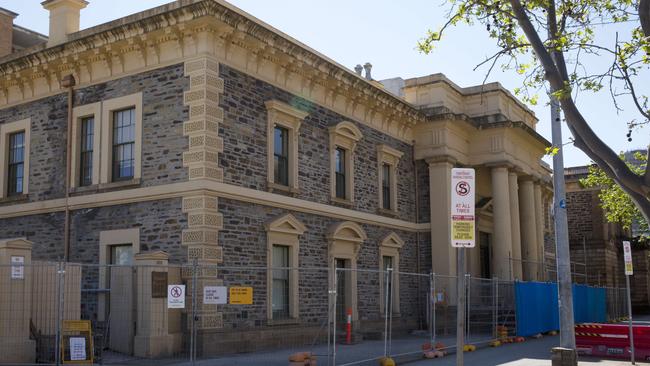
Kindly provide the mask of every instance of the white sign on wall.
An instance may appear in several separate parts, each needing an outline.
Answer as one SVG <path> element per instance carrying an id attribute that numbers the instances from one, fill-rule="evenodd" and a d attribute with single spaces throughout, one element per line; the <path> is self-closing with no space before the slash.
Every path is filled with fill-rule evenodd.
<path id="1" fill-rule="evenodd" d="M 11 265 L 12 263 L 11 272 L 11 279 L 24 279 L 24 267 L 25 257 L 23 256 L 11 256 Z"/>
<path id="2" fill-rule="evenodd" d="M 468 168 L 453 168 L 451 172 L 451 247 L 467 248 L 471 248 L 475 247 L 475 173 L 474 169 Z"/>
<path id="3" fill-rule="evenodd" d="M 223 286 L 205 286 L 203 290 L 203 296 L 204 304 L 227 304 L 227 287 Z"/>
<path id="4" fill-rule="evenodd" d="M 168 291 L 167 302 L 168 308 L 181 309 L 185 308 L 185 285 L 168 285 Z"/>
<path id="5" fill-rule="evenodd" d="M 625 270 L 625 275 L 633 275 L 633 268 L 632 257 L 631 246 L 629 241 L 623 241 L 624 254 Z"/>

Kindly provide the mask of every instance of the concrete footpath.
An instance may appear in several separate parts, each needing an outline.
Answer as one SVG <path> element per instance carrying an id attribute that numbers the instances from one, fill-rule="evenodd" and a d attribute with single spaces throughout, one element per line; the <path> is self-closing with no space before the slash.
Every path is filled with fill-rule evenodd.
<path id="1" fill-rule="evenodd" d="M 469 366 L 551 366 L 551 359 L 550 349 L 559 344 L 559 336 L 547 336 L 541 339 L 529 339 L 522 343 L 512 344 L 508 344 L 494 348 L 482 348 L 474 352 L 466 352 L 464 356 L 464 365 Z M 618 360 L 604 360 L 592 358 L 581 357 L 579 361 L 580 366 L 616 366 L 631 365 L 630 361 Z M 417 361 L 408 364 L 415 366 L 433 365 L 434 366 L 456 366 L 455 355 L 451 354 L 444 358 L 438 359 Z M 637 365 L 650 365 L 650 363 L 637 361 Z"/>

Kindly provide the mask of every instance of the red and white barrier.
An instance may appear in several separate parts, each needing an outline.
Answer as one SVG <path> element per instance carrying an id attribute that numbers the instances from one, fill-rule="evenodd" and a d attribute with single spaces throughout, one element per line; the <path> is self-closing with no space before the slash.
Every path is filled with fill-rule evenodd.
<path id="1" fill-rule="evenodd" d="M 602 357 L 624 358 L 626 359 L 630 358 L 629 328 L 627 324 L 614 324 L 587 323 L 575 325 L 576 341 L 576 345 L 578 354 Z M 638 324 L 633 326 L 635 354 L 637 360 L 650 360 L 650 325 L 642 325 Z"/>

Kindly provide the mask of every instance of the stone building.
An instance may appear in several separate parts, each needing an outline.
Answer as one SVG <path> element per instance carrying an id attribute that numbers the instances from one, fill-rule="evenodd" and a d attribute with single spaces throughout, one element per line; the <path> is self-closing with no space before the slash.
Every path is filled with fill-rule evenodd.
<path id="1" fill-rule="evenodd" d="M 46 0 L 42 5 L 51 12 L 49 38 L 20 30 L 39 41 L 29 47 L 10 46 L 8 38 L 0 38 L 0 208 L 0 239 L 24 238 L 33 243 L 33 258 L 89 264 L 131 264 L 135 255 L 164 251 L 173 265 L 194 262 L 225 267 L 339 267 L 376 270 L 391 267 L 404 272 L 456 274 L 455 253 L 450 246 L 450 174 L 453 166 L 474 167 L 477 175 L 477 247 L 469 251 L 468 270 L 474 276 L 534 280 L 543 278 L 544 246 L 548 232 L 547 208 L 551 200 L 549 172 L 540 159 L 549 143 L 535 131 L 538 120 L 531 111 L 498 83 L 462 88 L 440 74 L 410 79 L 373 80 L 367 64 L 365 76 L 348 69 L 287 35 L 221 0 L 183 0 L 80 31 L 80 12 L 88 3 L 82 0 Z M 296 325 L 313 313 L 327 312 L 327 273 L 297 281 L 294 272 L 267 271 L 250 277 L 255 284 L 255 301 L 262 304 L 255 327 L 271 326 L 287 319 Z M 345 281 L 346 307 L 352 309 L 353 321 L 372 319 L 384 307 L 379 285 L 352 276 Z M 391 311 L 419 317 L 416 289 L 397 283 Z M 242 316 L 206 307 L 200 318 L 201 329 L 225 329 Z M 218 271 L 201 273 L 201 284 L 225 281 Z M 11 30 L 12 13 L 3 11 L 1 28 Z M 286 292 L 274 295 L 274 280 L 284 284 Z M 309 291 L 311 305 L 296 300 Z"/>
<path id="2" fill-rule="evenodd" d="M 625 287 L 624 265 L 622 245 L 623 240 L 634 241 L 630 230 L 625 230 L 621 225 L 607 222 L 604 212 L 600 205 L 599 192 L 598 188 L 586 188 L 580 183 L 580 179 L 587 177 L 589 170 L 588 166 L 565 168 L 565 174 L 570 247 L 572 261 L 579 263 L 573 266 L 574 278 L 575 282 L 608 287 Z M 631 287 L 632 305 L 636 308 L 647 311 L 650 304 L 650 273 L 649 252 L 646 248 L 632 245 L 634 273 L 630 280 Z"/>

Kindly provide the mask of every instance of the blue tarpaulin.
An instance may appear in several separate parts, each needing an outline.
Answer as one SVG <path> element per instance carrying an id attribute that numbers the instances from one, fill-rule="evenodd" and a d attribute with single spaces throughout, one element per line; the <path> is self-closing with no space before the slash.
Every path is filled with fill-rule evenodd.
<path id="1" fill-rule="evenodd" d="M 526 282 L 515 282 L 516 319 L 516 335 L 521 336 L 530 336 L 536 334 L 559 329 L 558 292 L 556 283 Z M 574 318 L 576 323 L 595 322 L 606 322 L 606 305 L 605 290 L 584 285 L 573 285 Z"/>

